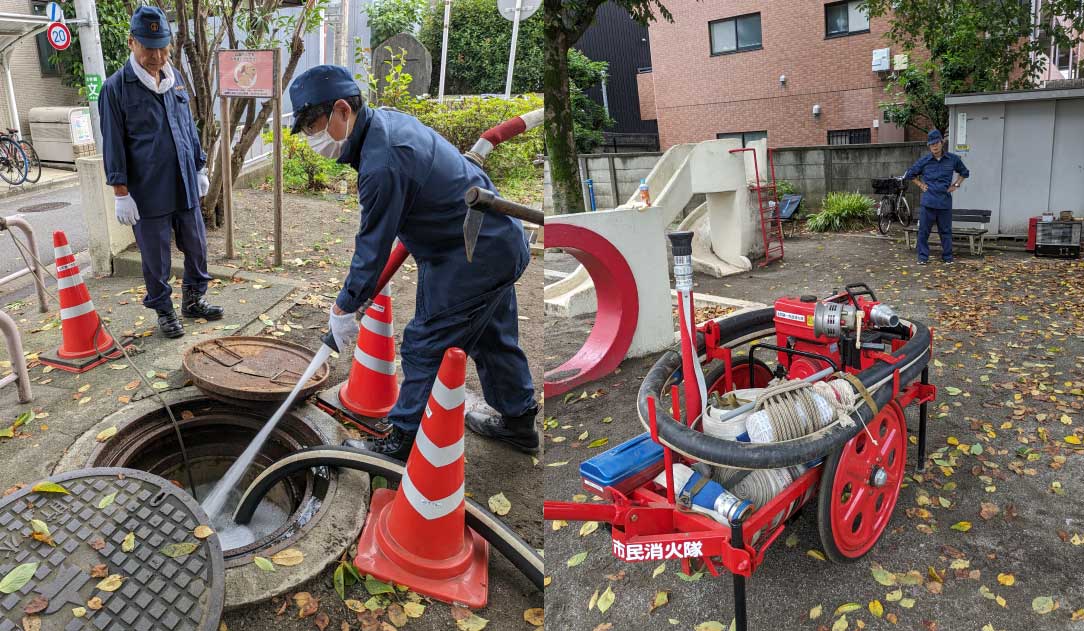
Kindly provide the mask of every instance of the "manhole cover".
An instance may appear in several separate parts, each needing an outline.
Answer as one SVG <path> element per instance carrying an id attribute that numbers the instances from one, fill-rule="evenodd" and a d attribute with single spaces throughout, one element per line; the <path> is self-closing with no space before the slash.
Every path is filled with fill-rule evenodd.
<path id="1" fill-rule="evenodd" d="M 48 602 L 37 614 L 43 631 L 78 631 L 89 629 L 117 631 L 138 629 L 142 631 L 217 630 L 224 602 L 223 556 L 217 534 L 201 541 L 193 536 L 194 528 L 209 521 L 194 499 L 161 477 L 132 469 L 96 467 L 50 477 L 70 493 L 34 493 L 29 486 L 0 502 L 0 579 L 20 565 L 38 563 L 35 574 L 21 589 L 0 597 L 0 631 L 20 631 L 27 607 L 43 598 Z M 120 588 L 110 593 L 97 587 L 102 578 L 91 577 L 91 568 L 104 563 L 107 573 L 124 577 Z M 46 523 L 56 547 L 31 539 L 31 519 Z M 169 545 L 189 542 L 199 544 L 189 555 L 171 557 L 161 551 Z M 135 545 L 131 552 L 122 551 L 127 533 L 135 534 Z M 87 605 L 95 597 L 102 601 L 99 610 Z M 76 618 L 72 609 L 85 608 L 85 617 Z"/>
<path id="2" fill-rule="evenodd" d="M 195 385 L 205 392 L 232 400 L 253 401 L 269 401 L 284 400 L 313 359 L 314 353 L 303 346 L 269 337 L 229 336 L 198 343 L 185 352 L 183 366 Z M 300 392 L 301 399 L 310 396 L 328 380 L 330 370 L 325 362 Z"/>
<path id="3" fill-rule="evenodd" d="M 45 203 L 37 204 L 22 207 L 18 209 L 17 213 L 31 213 L 51 211 L 67 207 L 71 205 L 69 202 L 49 202 Z"/>

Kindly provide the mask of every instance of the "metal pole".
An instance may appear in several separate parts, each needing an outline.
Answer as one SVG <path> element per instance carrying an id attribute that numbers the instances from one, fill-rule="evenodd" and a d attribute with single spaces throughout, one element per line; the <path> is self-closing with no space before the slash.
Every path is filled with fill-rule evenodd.
<path id="1" fill-rule="evenodd" d="M 919 474 L 925 472 L 926 452 L 926 436 L 928 413 L 928 402 L 923 402 L 920 406 L 920 417 L 919 432 L 917 450 L 917 465 L 916 469 Z M 920 384 L 929 384 L 929 368 L 928 365 L 922 369 Z"/>
<path id="2" fill-rule="evenodd" d="M 221 114 L 220 112 L 221 126 L 220 140 L 222 167 L 222 199 L 226 232 L 226 259 L 235 258 L 232 209 L 232 181 L 231 138 L 229 133 L 230 123 L 229 101 L 228 97 L 220 96 Z"/>
<path id="3" fill-rule="evenodd" d="M 29 403 L 33 398 L 25 359 L 23 355 L 23 348 L 18 328 L 14 320 L 4 312 L 0 311 L 0 330 L 5 338 L 12 363 L 13 374 L 0 380 L 0 387 L 14 380 L 17 386 L 19 403 Z"/>
<path id="4" fill-rule="evenodd" d="M 84 73 L 87 76 L 99 76 L 103 84 L 106 78 L 106 69 L 102 51 L 98 20 L 94 0 L 75 0 L 75 9 L 77 19 L 86 21 L 80 23 L 78 29 Z M 98 103 L 95 99 L 89 103 L 93 133 L 96 145 L 100 153 L 103 144 L 102 139 Z"/>
<path id="5" fill-rule="evenodd" d="M 338 54 L 339 58 L 338 64 L 347 67 L 351 67 L 353 60 L 349 53 L 350 49 L 349 10 L 350 0 L 341 0 L 341 14 L 339 24 L 340 33 Z"/>
<path id="6" fill-rule="evenodd" d="M 445 87 L 448 47 L 451 9 L 451 0 L 444 0 L 445 7 L 443 28 L 441 64 L 438 97 L 438 102 L 443 103 Z"/>
<path id="7" fill-rule="evenodd" d="M 31 258 L 29 262 L 30 267 L 25 270 L 19 271 L 0 279 L 0 285 L 20 277 L 27 273 L 32 274 L 35 278 L 37 295 L 39 304 L 39 312 L 44 313 L 48 312 L 42 269 L 39 263 L 40 259 L 33 228 L 20 214 L 6 217 L 0 217 L 0 230 L 17 228 L 23 232 Z"/>
<path id="8" fill-rule="evenodd" d="M 607 84 L 606 80 L 607 78 L 607 74 L 604 70 L 600 75 L 601 79 L 601 92 L 605 114 L 608 118 L 610 114 L 608 102 Z"/>
<path id="9" fill-rule="evenodd" d="M 275 77 L 273 123 L 274 127 L 273 168 L 274 181 L 273 200 L 273 214 L 275 247 L 274 252 L 274 263 L 276 267 L 282 266 L 283 262 L 282 204 L 283 200 L 282 131 L 282 91 L 280 69 L 280 49 L 274 49 L 274 69 Z"/>
<path id="10" fill-rule="evenodd" d="M 506 80 L 505 99 L 510 99 L 517 43 L 519 26 L 523 0 L 517 0 L 514 15 L 509 58 Z"/>
<path id="11" fill-rule="evenodd" d="M 745 576 L 738 574 L 733 574 L 734 604 L 735 615 L 734 624 L 735 631 L 747 631 L 746 591 L 745 580 Z M 732 539 L 731 543 L 732 547 L 739 549 L 744 549 L 743 523 L 740 519 L 731 523 Z"/>
<path id="12" fill-rule="evenodd" d="M 22 137 L 19 119 L 17 103 L 15 96 L 15 90 L 12 78 L 10 63 L 10 53 L 5 53 L 0 59 L 0 64 L 2 64 L 5 77 L 8 100 L 8 105 L 11 127 L 17 130 L 17 136 Z"/>

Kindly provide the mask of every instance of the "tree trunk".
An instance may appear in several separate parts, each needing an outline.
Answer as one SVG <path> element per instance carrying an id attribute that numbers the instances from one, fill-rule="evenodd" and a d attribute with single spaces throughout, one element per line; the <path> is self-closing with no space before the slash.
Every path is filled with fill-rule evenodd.
<path id="1" fill-rule="evenodd" d="M 544 90 L 545 96 L 544 134 L 552 184 L 553 208 L 558 213 L 584 212 L 584 205 L 575 143 L 568 73 L 569 36 L 561 24 L 560 17 L 562 9 L 560 0 L 545 0 L 544 17 L 544 65 Z"/>

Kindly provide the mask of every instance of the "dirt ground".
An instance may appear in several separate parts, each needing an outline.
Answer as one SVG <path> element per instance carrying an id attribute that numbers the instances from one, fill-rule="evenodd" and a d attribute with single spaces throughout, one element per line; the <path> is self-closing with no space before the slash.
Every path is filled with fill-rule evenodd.
<path id="1" fill-rule="evenodd" d="M 295 306 L 264 332 L 314 348 L 327 324 L 327 314 L 347 272 L 359 219 L 356 200 L 319 199 L 287 194 L 284 201 L 284 269 L 271 270 L 272 236 L 271 194 L 257 190 L 237 190 L 235 234 L 238 259 L 232 262 L 245 269 L 305 282 L 306 286 L 294 294 Z M 503 519 L 533 545 L 541 549 L 541 463 L 515 450 L 477 438 L 467 431 L 467 494 L 484 504 L 489 497 L 503 492 L 513 507 Z M 490 564 L 490 605 L 477 615 L 490 620 L 489 629 L 531 628 L 523 621 L 523 610 L 542 606 L 542 595 L 495 551 Z M 520 306 L 520 342 L 529 359 L 542 357 L 542 275 L 540 261 L 534 261 L 517 284 L 517 295 Z M 278 612 L 283 599 L 229 614 L 223 619 L 231 631 L 298 630 L 315 628 L 313 616 L 299 620 L 293 603 L 281 616 Z M 333 631 L 340 631 L 344 622 L 354 629 L 366 629 L 333 591 L 331 568 L 322 578 L 297 588 L 321 599 L 320 611 L 328 613 Z M 393 280 L 392 294 L 397 344 L 415 306 L 416 267 L 410 258 Z M 411 620 L 407 628 L 438 629 L 455 628 L 450 607 L 437 603 L 428 606 L 422 619 Z M 208 247 L 212 264 L 232 264 L 224 258 L 225 230 L 209 233 Z M 332 373 L 328 383 L 337 383 L 348 378 L 350 356 L 331 360 Z M 471 393 L 481 393 L 477 375 L 471 362 L 466 385 Z M 532 364 L 532 374 L 541 396 L 542 362 Z M 359 584 L 347 597 L 365 601 L 370 597 Z"/>
<path id="2" fill-rule="evenodd" d="M 815 558 L 822 548 L 816 526 L 816 503 L 805 508 L 766 554 L 765 561 L 748 582 L 749 629 L 901 629 L 959 631 L 1084 628 L 1084 588 L 1079 579 L 1084 550 L 1084 510 L 1079 502 L 1084 472 L 1084 262 L 1038 259 L 1023 253 L 990 251 L 981 259 L 957 250 L 957 263 L 949 267 L 936 260 L 921 268 L 901 241 L 859 235 L 803 236 L 787 242 L 785 262 L 721 280 L 697 275 L 696 291 L 771 304 L 781 294 L 824 294 L 849 282 L 866 282 L 904 317 L 923 321 L 936 329 L 931 381 L 941 390 L 931 409 L 927 473 L 914 475 L 915 448 L 909 449 L 906 479 L 893 518 L 876 548 L 854 564 L 835 564 Z M 595 631 L 655 627 L 704 630 L 729 628 L 733 614 L 733 593 L 729 578 L 704 575 L 692 581 L 681 580 L 677 563 L 626 564 L 612 557 L 605 528 L 583 535 L 580 524 L 545 523 L 547 571 L 552 580 L 545 597 L 550 628 Z M 586 499 L 578 474 L 579 463 L 603 450 L 588 447 L 592 440 L 607 437 L 611 447 L 643 432 L 635 411 L 635 395 L 654 357 L 624 361 L 618 372 L 574 392 L 574 402 L 555 397 L 547 406 L 545 485 L 547 500 Z M 594 321 L 588 316 L 570 320 L 550 319 L 545 324 L 547 370 L 575 353 Z M 591 607 L 593 594 L 603 595 L 608 587 L 616 597 L 606 613 Z M 569 268 L 567 255 L 547 255 L 547 268 Z M 649 613 L 658 592 L 667 592 L 668 603 Z M 587 560 L 570 568 L 567 561 L 585 551 Z M 874 563 L 889 573 L 878 575 L 888 586 L 874 579 Z M 912 433 L 918 426 L 914 408 L 908 414 Z"/>

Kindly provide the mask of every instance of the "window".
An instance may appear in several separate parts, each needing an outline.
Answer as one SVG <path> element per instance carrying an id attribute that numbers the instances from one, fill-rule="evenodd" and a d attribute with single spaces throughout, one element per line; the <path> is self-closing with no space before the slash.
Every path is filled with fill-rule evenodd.
<path id="1" fill-rule="evenodd" d="M 859 144 L 867 144 L 871 143 L 871 132 L 869 128 L 861 129 L 837 130 L 828 132 L 828 145 L 834 145 Z"/>
<path id="2" fill-rule="evenodd" d="M 767 138 L 767 131 L 749 131 L 747 132 L 719 133 L 716 134 L 716 139 L 739 139 L 742 147 L 747 147 L 752 141 L 762 140 Z"/>
<path id="3" fill-rule="evenodd" d="M 1067 46 L 1059 46 L 1056 47 L 1055 57 L 1057 69 L 1064 73 L 1069 73 L 1071 66 L 1072 48 Z"/>
<path id="4" fill-rule="evenodd" d="M 870 27 L 868 14 L 861 8 L 861 0 L 849 0 L 842 2 L 836 2 L 825 5 L 826 37 L 836 37 L 859 33 L 869 32 Z"/>
<path id="5" fill-rule="evenodd" d="M 60 67 L 51 61 L 53 55 L 56 51 L 52 47 L 48 41 L 46 32 L 43 31 L 35 37 L 40 70 L 42 77 L 56 76 L 60 76 Z M 46 16 L 47 1 L 32 0 L 31 5 L 32 14 L 38 16 Z"/>
<path id="6" fill-rule="evenodd" d="M 760 13 L 756 13 L 708 23 L 712 55 L 717 55 L 758 49 L 762 48 L 761 23 Z"/>

